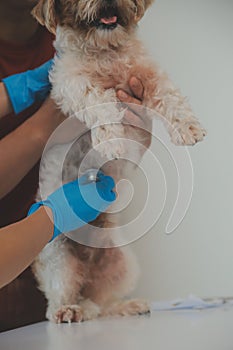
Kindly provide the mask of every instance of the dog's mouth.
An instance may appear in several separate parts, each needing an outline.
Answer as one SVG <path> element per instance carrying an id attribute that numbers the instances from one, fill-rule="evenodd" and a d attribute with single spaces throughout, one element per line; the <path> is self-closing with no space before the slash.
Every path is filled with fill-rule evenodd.
<path id="1" fill-rule="evenodd" d="M 109 17 L 104 17 L 100 18 L 97 24 L 97 27 L 101 29 L 103 29 L 112 30 L 116 28 L 118 24 L 118 18 L 115 14 L 115 16 Z"/>
<path id="2" fill-rule="evenodd" d="M 117 7 L 107 7 L 109 8 L 102 9 L 99 13 L 96 20 L 93 23 L 94 26 L 99 29 L 106 30 L 112 30 L 116 28 L 119 24 L 122 25 L 123 25 L 119 12 Z"/>

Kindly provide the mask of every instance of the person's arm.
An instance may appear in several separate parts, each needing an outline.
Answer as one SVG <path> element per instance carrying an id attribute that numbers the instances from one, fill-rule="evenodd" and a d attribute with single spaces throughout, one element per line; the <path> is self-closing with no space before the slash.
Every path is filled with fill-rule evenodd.
<path id="1" fill-rule="evenodd" d="M 45 245 L 49 242 L 53 235 L 53 224 L 46 211 L 44 207 L 42 207 L 32 215 L 21 221 L 1 229 L 0 232 L 0 288 L 12 281 L 16 277 L 28 266 L 29 266 Z"/>
<path id="2" fill-rule="evenodd" d="M 12 112 L 13 111 L 12 106 L 10 102 L 9 97 L 6 90 L 4 83 L 0 82 L 0 118 L 1 118 L 6 115 Z"/>
<path id="3" fill-rule="evenodd" d="M 13 189 L 36 163 L 40 158 L 47 141 L 51 134 L 64 119 L 64 117 L 56 107 L 54 103 L 51 99 L 48 99 L 36 113 L 19 127 L 0 141 L 0 199 Z"/>
<path id="4" fill-rule="evenodd" d="M 15 187 L 35 164 L 39 160 L 47 141 L 49 137 L 56 128 L 64 119 L 64 117 L 57 108 L 52 100 L 48 99 L 41 107 L 38 112 L 19 127 L 13 132 L 0 141 L 0 199 L 8 193 Z M 120 100 L 125 103 L 132 103 L 140 105 L 143 98 L 143 85 L 138 79 L 132 78 L 129 83 L 130 86 L 133 93 L 133 96 L 128 95 L 125 97 L 120 96 L 120 91 L 117 93 Z M 137 124 L 142 127 L 145 123 L 137 115 L 135 111 L 126 116 L 126 120 Z M 151 138 L 149 133 L 145 143 L 148 148 Z M 80 130 L 84 128 L 84 124 L 80 122 Z"/>
<path id="5" fill-rule="evenodd" d="M 35 258 L 47 243 L 55 238 L 62 233 L 66 233 L 78 228 L 96 219 L 100 213 L 105 211 L 112 202 L 116 199 L 116 195 L 114 191 L 115 184 L 113 179 L 109 176 L 105 176 L 102 172 L 98 172 L 98 181 L 95 183 L 86 183 L 85 175 L 79 179 L 64 185 L 51 194 L 46 200 L 35 204 L 31 207 L 27 218 L 21 221 L 4 228 L 0 229 L 0 288 L 10 282 L 26 268 L 30 265 Z"/>

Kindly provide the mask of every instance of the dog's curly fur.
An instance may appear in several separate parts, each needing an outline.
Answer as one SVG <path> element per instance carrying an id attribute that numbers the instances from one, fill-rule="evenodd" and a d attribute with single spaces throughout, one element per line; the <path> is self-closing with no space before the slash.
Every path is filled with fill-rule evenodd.
<path id="1" fill-rule="evenodd" d="M 84 108 L 111 102 L 117 102 L 116 89 L 121 88 L 129 90 L 128 81 L 134 75 L 144 83 L 144 94 L 143 105 L 156 111 L 168 121 L 168 127 L 173 143 L 191 145 L 203 139 L 205 132 L 200 125 L 187 102 L 174 87 L 168 78 L 148 57 L 141 42 L 136 37 L 137 24 L 154 0 L 40 0 L 33 13 L 40 23 L 56 34 L 55 47 L 57 51 L 54 67 L 51 73 L 52 97 L 66 116 L 77 115 L 91 130 L 91 141 L 85 143 L 75 155 L 75 167 L 78 167 L 87 149 L 87 144 L 96 146 L 105 140 L 125 136 L 130 129 L 118 123 L 98 128 L 92 127 L 108 122 L 119 122 L 119 110 L 113 103 L 106 113 L 80 113 Z M 47 318 L 60 322 L 80 321 L 94 318 L 101 315 L 121 315 L 145 313 L 149 310 L 146 302 L 139 300 L 119 301 L 133 290 L 138 276 L 138 267 L 132 254 L 128 248 L 117 248 L 101 249 L 84 247 L 64 237 L 59 237 L 45 248 L 35 261 L 33 269 L 38 280 L 40 289 L 44 292 L 48 300 Z M 51 156 L 47 155 L 43 161 L 40 185 L 46 188 L 47 194 L 51 193 L 58 185 L 57 165 L 62 146 L 58 146 Z M 109 159 L 117 158 L 125 152 L 120 142 L 114 142 L 113 148 L 102 146 L 101 153 Z M 71 180 L 78 174 L 67 165 L 72 163 L 73 154 L 64 166 L 65 172 L 65 181 Z M 95 224 L 102 227 L 112 227 L 107 214 L 102 214 Z M 129 132 L 129 138 L 135 138 L 140 141 L 146 135 L 134 129 Z M 116 168 L 122 170 L 121 161 L 107 172 L 116 178 Z M 108 89 L 104 88 L 112 81 L 113 87 Z"/>

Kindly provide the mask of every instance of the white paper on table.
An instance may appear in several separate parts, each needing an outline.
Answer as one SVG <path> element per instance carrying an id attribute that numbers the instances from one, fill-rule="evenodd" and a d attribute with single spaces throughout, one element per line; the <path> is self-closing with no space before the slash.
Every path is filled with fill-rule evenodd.
<path id="1" fill-rule="evenodd" d="M 196 310 L 211 308 L 218 307 L 224 304 L 228 304 L 233 305 L 233 300 L 232 298 L 228 298 L 202 299 L 196 296 L 192 295 L 191 295 L 184 299 L 175 299 L 171 301 L 167 301 L 153 302 L 151 305 L 152 310 L 155 311 L 172 310 L 193 309 L 198 309 Z"/>

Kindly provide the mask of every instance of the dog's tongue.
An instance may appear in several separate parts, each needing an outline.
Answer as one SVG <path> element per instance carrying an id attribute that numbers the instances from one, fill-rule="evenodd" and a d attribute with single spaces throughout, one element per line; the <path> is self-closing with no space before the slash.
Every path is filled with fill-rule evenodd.
<path id="1" fill-rule="evenodd" d="M 100 22 L 107 25 L 109 24 L 113 24 L 117 22 L 117 16 L 113 16 L 115 17 L 107 18 L 101 18 Z"/>

